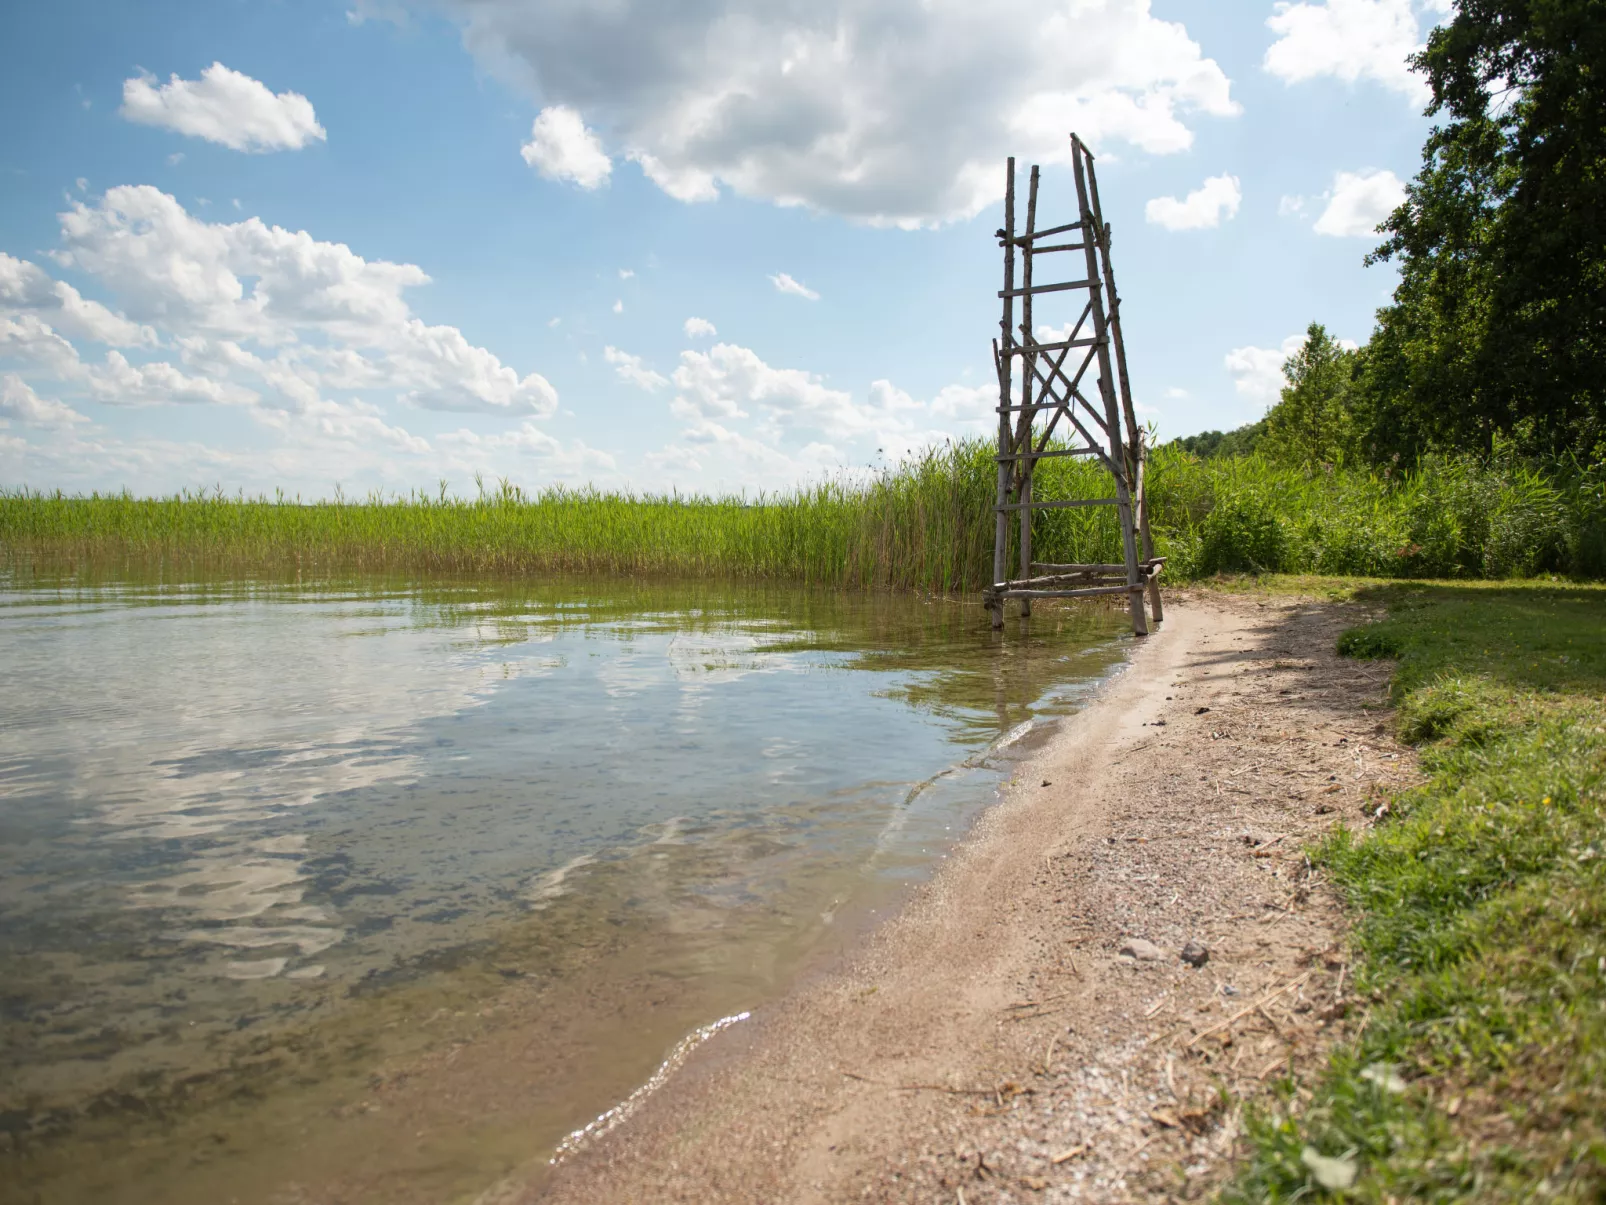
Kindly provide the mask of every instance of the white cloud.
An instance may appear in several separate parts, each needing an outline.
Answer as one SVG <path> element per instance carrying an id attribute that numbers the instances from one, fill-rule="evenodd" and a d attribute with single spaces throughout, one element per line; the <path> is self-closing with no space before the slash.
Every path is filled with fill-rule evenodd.
<path id="1" fill-rule="evenodd" d="M 611 308 L 614 314 L 622 314 L 625 308 L 622 299 L 616 299 Z"/>
<path id="2" fill-rule="evenodd" d="M 769 277 L 776 289 L 783 293 L 794 295 L 813 301 L 820 300 L 820 294 L 798 281 L 788 274 L 783 272 Z"/>
<path id="3" fill-rule="evenodd" d="M 12 372 L 0 376 L 0 419 L 11 420 L 30 426 L 61 427 L 88 421 L 86 417 L 60 401 L 40 398 L 22 378 Z"/>
<path id="4" fill-rule="evenodd" d="M 1309 200 L 1304 195 L 1284 195 L 1279 198 L 1278 209 L 1278 216 L 1283 217 L 1290 216 L 1299 217 L 1305 214 Z"/>
<path id="5" fill-rule="evenodd" d="M 97 204 L 78 202 L 60 216 L 64 247 L 57 259 L 92 275 L 121 298 L 129 315 L 183 340 L 187 356 L 194 357 L 200 344 L 256 344 L 272 357 L 231 360 L 229 372 L 276 376 L 266 396 L 292 408 L 322 389 L 384 394 L 427 409 L 546 415 L 556 410 L 557 393 L 539 373 L 520 376 L 487 349 L 473 344 L 454 326 L 426 324 L 412 313 L 403 291 L 429 282 L 417 265 L 365 260 L 344 244 L 325 242 L 251 218 L 234 223 L 212 223 L 193 217 L 172 197 L 148 185 L 111 188 Z"/>
<path id="6" fill-rule="evenodd" d="M 686 349 L 672 378 L 677 391 L 670 413 L 692 425 L 755 418 L 757 436 L 769 444 L 795 441 L 799 432 L 812 431 L 837 444 L 855 442 L 901 456 L 914 446 L 941 440 L 948 432 L 919 425 L 933 418 L 952 418 L 974 405 L 974 392 L 953 386 L 929 404 L 921 403 L 883 379 L 872 383 L 867 402 L 857 402 L 849 392 L 828 386 L 816 375 L 805 370 L 771 367 L 754 350 L 722 342 L 705 353 Z"/>
<path id="7" fill-rule="evenodd" d="M 629 153 L 628 158 L 639 165 L 647 178 L 669 196 L 684 203 L 697 203 L 717 200 L 720 191 L 713 173 L 694 167 L 673 167 L 649 153 L 637 150 Z"/>
<path id="8" fill-rule="evenodd" d="M 1422 76 L 1409 70 L 1406 59 L 1421 48 L 1422 41 L 1412 0 L 1326 0 L 1322 2 L 1277 3 L 1267 24 L 1278 36 L 1262 60 L 1265 70 L 1291 84 L 1329 75 L 1351 84 L 1368 78 L 1421 104 L 1429 98 L 1431 92 Z M 1429 3 L 1428 7 L 1443 12 L 1441 7 Z"/>
<path id="9" fill-rule="evenodd" d="M 616 459 L 610 454 L 590 447 L 580 440 L 571 441 L 567 446 L 526 420 L 515 430 L 485 436 L 466 428 L 440 436 L 438 442 L 454 454 L 450 464 L 462 471 L 472 472 L 475 467 L 489 462 L 491 454 L 508 451 L 537 460 L 545 472 L 553 476 L 580 479 L 597 472 L 616 469 Z"/>
<path id="10" fill-rule="evenodd" d="M 1242 396 L 1254 401 L 1270 405 L 1279 399 L 1281 390 L 1286 383 L 1282 370 L 1284 362 L 1299 350 L 1305 339 L 1304 333 L 1296 333 L 1285 338 L 1279 348 L 1273 349 L 1249 346 L 1232 349 L 1225 357 L 1224 366 L 1233 377 L 1236 390 Z"/>
<path id="11" fill-rule="evenodd" d="M 257 400 L 259 394 L 230 382 L 213 377 L 187 375 L 170 363 L 158 360 L 136 365 L 131 363 L 119 351 L 108 351 L 104 368 L 86 370 L 85 377 L 91 395 L 97 400 L 116 405 L 183 403 L 216 404 L 248 404 Z"/>
<path id="12" fill-rule="evenodd" d="M 1145 208 L 1146 221 L 1172 231 L 1192 230 L 1217 227 L 1224 219 L 1229 220 L 1236 216 L 1240 206 L 1242 195 L 1239 179 L 1229 173 L 1207 178 L 1199 188 L 1192 191 L 1182 200 L 1167 196 L 1154 198 L 1148 201 Z"/>
<path id="13" fill-rule="evenodd" d="M 610 134 L 610 142 L 665 192 L 684 201 L 710 201 L 727 187 L 742 196 L 836 213 L 871 223 L 917 226 L 969 217 L 1001 196 L 1004 155 L 1045 163 L 1069 164 L 1068 130 L 1075 129 L 1101 150 L 1124 144 L 1155 155 L 1188 148 L 1195 116 L 1236 114 L 1226 76 L 1179 24 L 1154 17 L 1148 0 L 1001 0 L 985 5 L 926 0 L 827 0 L 811 5 L 742 0 L 679 6 L 641 0 L 579 5 L 565 0 L 442 0 L 460 23 L 465 43 L 488 68 Z"/>
<path id="14" fill-rule="evenodd" d="M 687 318 L 683 325 L 683 331 L 686 338 L 709 337 L 717 336 L 717 331 L 713 323 L 705 319 L 696 316 Z"/>
<path id="15" fill-rule="evenodd" d="M 608 181 L 612 167 L 611 161 L 594 132 L 587 128 L 580 114 L 566 105 L 545 107 L 534 120 L 530 141 L 521 146 L 521 154 L 525 161 L 549 179 L 570 181 L 587 190 L 594 190 Z"/>
<path id="16" fill-rule="evenodd" d="M 0 313 L 31 313 L 68 336 L 125 348 L 156 342 L 155 332 L 149 327 L 131 322 L 97 302 L 83 298 L 75 288 L 52 278 L 36 265 L 0 252 Z"/>
<path id="17" fill-rule="evenodd" d="M 856 475 L 875 465 L 895 463 L 954 436 L 993 431 L 996 386 L 949 385 L 927 400 L 920 400 L 887 379 L 874 380 L 861 399 L 805 370 L 773 367 L 748 348 L 722 342 L 706 352 L 685 350 L 672 378 L 676 389 L 669 411 L 684 424 L 677 438 L 645 460 L 671 484 L 691 473 L 720 488 L 775 489 L 826 473 Z"/>
<path id="18" fill-rule="evenodd" d="M 1405 187 L 1398 177 L 1388 170 L 1373 170 L 1356 173 L 1340 172 L 1336 174 L 1328 203 L 1313 227 L 1316 233 L 1336 237 L 1360 237 L 1375 236 L 1377 226 L 1405 200 Z"/>
<path id="19" fill-rule="evenodd" d="M 622 268 L 618 270 L 618 275 L 621 280 L 627 280 L 633 278 L 635 275 L 634 269 Z"/>
<path id="20" fill-rule="evenodd" d="M 215 62 L 195 81 L 184 80 L 174 73 L 167 84 L 158 84 L 154 76 L 143 75 L 125 80 L 121 115 L 132 122 L 166 128 L 217 143 L 235 150 L 259 152 L 301 148 L 310 142 L 326 140 L 326 131 L 317 121 L 312 104 L 303 95 L 288 91 L 276 94 L 257 80 Z"/>
<path id="21" fill-rule="evenodd" d="M 1306 334 L 1302 332 L 1288 335 L 1277 349 L 1249 346 L 1232 349 L 1224 359 L 1224 367 L 1233 376 L 1236 390 L 1243 397 L 1268 405 L 1277 402 L 1287 381 L 1283 373 L 1283 364 L 1298 352 L 1305 342 Z M 1359 344 L 1347 339 L 1336 339 L 1337 346 L 1354 351 Z"/>
<path id="22" fill-rule="evenodd" d="M 668 379 L 655 371 L 645 367 L 641 357 L 630 354 L 612 346 L 606 346 L 603 351 L 606 362 L 614 366 L 616 374 L 621 380 L 650 392 L 658 389 L 668 384 Z"/>

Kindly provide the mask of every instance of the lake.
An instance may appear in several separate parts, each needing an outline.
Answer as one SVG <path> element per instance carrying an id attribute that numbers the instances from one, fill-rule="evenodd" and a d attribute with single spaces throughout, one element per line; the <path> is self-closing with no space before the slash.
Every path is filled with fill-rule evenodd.
<path id="1" fill-rule="evenodd" d="M 567 1135 L 636 1092 L 690 1033 L 762 1005 L 835 951 L 933 868 L 1030 747 L 1120 664 L 1129 637 L 1114 610 L 1064 607 L 994 635 L 980 606 L 946 599 L 614 580 L 452 581 L 337 575 L 246 579 L 150 569 L 90 570 L 15 564 L 0 578 L 0 1126 L 0 1201 L 121 1203 L 476 1202 L 503 1177 L 540 1169 Z"/>

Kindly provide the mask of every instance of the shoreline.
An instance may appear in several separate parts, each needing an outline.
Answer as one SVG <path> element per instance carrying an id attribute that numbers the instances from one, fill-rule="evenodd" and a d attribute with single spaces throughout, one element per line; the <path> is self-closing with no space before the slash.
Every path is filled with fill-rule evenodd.
<path id="1" fill-rule="evenodd" d="M 477 1205 L 523 1202 L 951 1200 L 1065 1200 L 1190 1196 L 1219 1181 L 1231 1162 L 1242 1102 L 1306 1067 L 1345 1029 L 1340 915 L 1331 894 L 1311 875 L 1299 848 L 1336 822 L 1361 823 L 1366 800 L 1410 772 L 1410 757 L 1376 728 L 1387 679 L 1334 655 L 1336 633 L 1361 618 L 1355 606 L 1172 592 L 1165 627 L 1136 650 L 1129 665 L 1031 757 L 932 876 L 846 954 L 743 1023 L 710 1038 L 629 1118 L 552 1168 L 527 1165 L 478 1197 Z M 1178 957 L 1188 940 L 1207 946 L 1210 960 L 1196 969 Z"/>

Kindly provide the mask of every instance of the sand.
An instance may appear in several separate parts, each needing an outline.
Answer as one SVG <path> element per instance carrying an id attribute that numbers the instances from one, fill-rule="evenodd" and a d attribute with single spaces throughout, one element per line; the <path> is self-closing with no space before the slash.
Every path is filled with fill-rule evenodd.
<path id="1" fill-rule="evenodd" d="M 524 1168 L 484 1195 L 480 1203 L 575 1202 L 1115 1201 L 1193 1198 L 1220 1181 L 1240 1144 L 1240 1109 L 1285 1076 L 1309 1073 L 1360 1011 L 1347 991 L 1341 910 L 1303 850 L 1334 822 L 1364 827 L 1383 794 L 1412 776 L 1411 758 L 1385 734 L 1387 666 L 1336 659 L 1336 634 L 1366 617 L 1351 605 L 1202 593 L 1168 595 L 1168 619 L 1094 701 L 1039 750 L 928 883 L 836 964 L 811 976 L 784 999 L 709 1038 L 638 1111 L 552 1168 Z M 1209 951 L 1202 967 L 1180 957 L 1189 941 Z"/>

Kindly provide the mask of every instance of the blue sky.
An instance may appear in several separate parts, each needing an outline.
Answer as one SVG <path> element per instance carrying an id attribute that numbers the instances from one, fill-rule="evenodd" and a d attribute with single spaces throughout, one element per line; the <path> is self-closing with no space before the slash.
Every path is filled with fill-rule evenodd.
<path id="1" fill-rule="evenodd" d="M 1164 438 L 1254 420 L 1274 398 L 1282 355 L 1311 319 L 1359 342 L 1394 285 L 1392 269 L 1360 262 L 1421 153 L 1425 93 L 1403 60 L 1444 14 L 1445 0 L 1315 0 L 1221 4 L 1194 0 L 684 0 L 378 0 L 112 4 L 59 0 L 0 12 L 7 123 L 0 152 L 0 485 L 67 490 L 212 488 L 321 496 L 424 488 L 471 492 L 475 473 L 522 484 L 755 492 L 895 459 L 923 443 L 989 429 L 1004 157 L 1044 163 L 1043 214 L 1072 216 L 1067 134 L 1076 128 L 1097 152 L 1137 401 Z"/>

